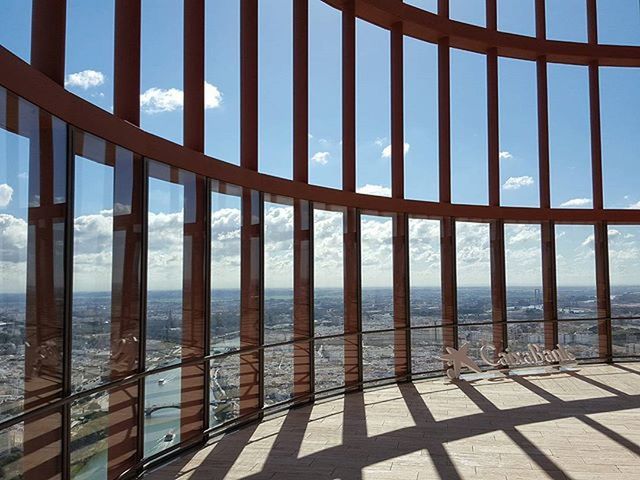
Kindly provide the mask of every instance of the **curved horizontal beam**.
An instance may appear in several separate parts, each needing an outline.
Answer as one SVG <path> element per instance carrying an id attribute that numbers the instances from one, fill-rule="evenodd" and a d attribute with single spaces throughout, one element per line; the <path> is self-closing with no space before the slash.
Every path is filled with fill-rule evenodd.
<path id="1" fill-rule="evenodd" d="M 551 62 L 584 65 L 596 60 L 603 66 L 633 66 L 640 67 L 640 47 L 632 46 L 594 44 L 551 40 L 503 32 L 456 21 L 405 3 L 400 0 L 355 0 L 355 12 L 359 18 L 390 30 L 393 25 L 402 22 L 404 34 L 432 43 L 437 43 L 440 38 L 447 37 L 452 47 L 486 54 L 489 49 L 496 48 L 498 56 L 529 60 L 533 60 L 543 55 Z M 338 9 L 342 8 L 343 0 L 322 0 L 326 3 Z"/>
<path id="2" fill-rule="evenodd" d="M 5 49 L 0 46 L 0 85 L 63 120 L 69 124 L 143 156 L 202 175 L 249 189 L 326 204 L 356 208 L 366 211 L 384 213 L 404 213 L 412 215 L 430 217 L 455 217 L 460 219 L 477 220 L 499 219 L 517 222 L 538 222 L 551 220 L 564 223 L 584 223 L 602 221 L 613 223 L 640 223 L 640 210 L 620 209 L 566 209 L 510 207 L 450 204 L 374 196 L 317 186 L 272 176 L 241 167 L 210 157 L 144 131 L 132 124 L 123 120 L 71 93 Z"/>

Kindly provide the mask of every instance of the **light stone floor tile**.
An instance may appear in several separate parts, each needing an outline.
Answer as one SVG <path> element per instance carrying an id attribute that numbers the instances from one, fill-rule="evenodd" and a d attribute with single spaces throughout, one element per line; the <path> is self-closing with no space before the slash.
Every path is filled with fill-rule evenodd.
<path id="1" fill-rule="evenodd" d="M 423 380 L 325 399 L 243 428 L 194 453 L 181 457 L 148 475 L 151 480 L 177 479 L 184 480 L 246 479 L 257 480 L 317 479 L 510 480 L 573 479 L 640 480 L 640 364 L 628 363 L 617 365 L 589 365 L 574 373 L 561 372 L 520 377 L 482 378 L 470 382 L 452 383 L 441 379 Z"/>

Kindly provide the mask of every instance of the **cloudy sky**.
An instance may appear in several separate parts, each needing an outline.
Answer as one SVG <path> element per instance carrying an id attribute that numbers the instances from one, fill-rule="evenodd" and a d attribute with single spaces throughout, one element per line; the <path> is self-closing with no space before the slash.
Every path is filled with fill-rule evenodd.
<path id="1" fill-rule="evenodd" d="M 292 174 L 292 36 L 290 0 L 261 0 L 259 25 L 260 119 L 259 162 L 261 171 L 290 178 Z M 310 100 L 309 155 L 311 183 L 341 187 L 341 14 L 319 0 L 310 0 Z M 584 209 L 591 206 L 588 75 L 586 67 L 549 65 L 549 88 L 552 206 Z M 176 142 L 182 142 L 183 81 L 182 76 L 182 0 L 143 0 L 141 96 L 141 127 Z M 389 33 L 377 27 L 357 21 L 357 188 L 363 194 L 390 195 L 390 156 Z M 503 59 L 499 60 L 501 196 L 504 205 L 539 206 L 535 63 Z M 233 163 L 239 163 L 239 1 L 206 1 L 206 153 Z M 451 50 L 452 166 L 453 202 L 487 204 L 486 112 L 485 59 L 475 53 Z M 601 81 L 605 206 L 613 208 L 640 208 L 637 180 L 640 169 L 640 134 L 637 113 L 640 109 L 640 69 L 601 68 Z M 409 198 L 438 200 L 437 51 L 433 45 L 406 38 L 405 43 L 405 124 L 406 194 Z M 105 109 L 113 110 L 113 0 L 69 0 L 65 88 Z M 89 290 L 106 289 L 110 281 L 112 207 L 112 180 L 108 168 L 86 162 L 75 174 L 94 179 L 89 189 L 79 191 L 76 200 L 76 285 Z M 24 260 L 26 253 L 26 143 L 0 134 L 0 259 L 3 269 L 3 292 L 24 284 Z M 178 288 L 182 261 L 182 199 L 180 187 L 150 182 L 150 269 L 154 269 L 152 289 Z M 214 201 L 212 283 L 225 289 L 239 285 L 239 205 L 236 198 L 220 195 Z M 265 261 L 267 285 L 277 287 L 292 285 L 292 208 L 273 204 L 265 209 Z M 565 284 L 590 284 L 593 278 L 592 228 L 558 226 L 558 280 Z M 386 218 L 362 217 L 363 283 L 367 286 L 391 285 L 391 220 Z M 342 218 L 339 212 L 316 212 L 316 285 L 332 286 L 342 282 L 341 250 Z M 539 285 L 539 227 L 507 226 L 507 271 L 511 284 Z M 457 228 L 459 285 L 482 285 L 488 282 L 488 225 L 460 223 Z M 439 284 L 439 228 L 436 221 L 411 220 L 411 276 L 413 285 Z M 600 42 L 640 45 L 640 7 L 637 0 L 599 1 Z M 584 0 L 547 0 L 548 36 L 555 39 L 583 41 L 587 38 Z M 21 57 L 29 59 L 30 1 L 4 0 L 5 15 L 0 18 L 0 43 Z M 637 268 L 631 267 L 640 233 L 636 228 L 614 227 L 611 239 L 612 282 L 639 283 Z M 534 0 L 498 0 L 500 30 L 532 35 Z M 451 0 L 451 16 L 458 20 L 484 25 L 484 2 L 480 0 Z M 437 0 L 411 0 L 414 4 L 433 11 Z"/>

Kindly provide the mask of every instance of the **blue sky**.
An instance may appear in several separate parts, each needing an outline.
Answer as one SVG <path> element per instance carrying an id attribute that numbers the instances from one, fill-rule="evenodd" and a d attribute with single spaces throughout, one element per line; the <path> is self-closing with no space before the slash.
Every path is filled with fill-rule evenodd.
<path id="1" fill-rule="evenodd" d="M 332 187 L 341 187 L 341 14 L 320 0 L 310 0 L 309 55 L 309 174 L 311 183 Z M 290 0 L 261 0 L 259 12 L 259 167 L 262 172 L 290 178 L 292 174 L 292 9 Z M 142 0 L 141 128 L 178 143 L 182 142 L 183 37 L 182 0 Z M 549 94 L 552 206 L 591 207 L 589 104 L 587 67 L 549 64 Z M 357 20 L 357 188 L 363 193 L 390 195 L 390 110 L 389 31 Z M 527 61 L 499 59 L 501 196 L 503 205 L 539 206 L 535 64 Z M 206 154 L 233 163 L 239 163 L 240 79 L 239 2 L 234 0 L 206 1 Z M 487 204 L 487 183 L 485 58 L 480 54 L 451 50 L 452 194 L 455 203 Z M 640 109 L 640 69 L 602 67 L 601 72 L 602 124 L 605 206 L 611 208 L 640 208 L 640 195 L 637 187 L 640 170 L 640 124 L 637 113 Z M 437 49 L 433 45 L 405 38 L 405 188 L 407 198 L 438 200 Z M 111 112 L 113 101 L 113 28 L 114 0 L 68 0 L 66 86 L 72 92 Z M 640 44 L 640 7 L 637 0 L 599 0 L 599 39 L 604 43 Z M 547 0 L 547 33 L 550 38 L 580 41 L 586 40 L 585 0 Z M 29 59 L 30 1 L 3 0 L 4 15 L 0 19 L 0 43 L 24 59 Z M 500 30 L 527 35 L 534 35 L 533 0 L 498 0 L 498 20 Z M 479 25 L 485 25 L 483 0 L 451 0 L 451 18 Z M 100 214 L 108 200 L 104 195 L 99 201 L 86 196 L 77 211 L 85 215 Z M 160 202 L 156 213 L 178 214 L 182 206 L 174 202 L 164 210 Z M 409 3 L 434 11 L 436 0 L 413 0 Z M 150 198 L 161 198 L 166 187 L 151 184 Z M 0 169 L 0 184 L 19 181 Z M 0 212 L 21 215 L 18 208 L 10 204 Z"/>

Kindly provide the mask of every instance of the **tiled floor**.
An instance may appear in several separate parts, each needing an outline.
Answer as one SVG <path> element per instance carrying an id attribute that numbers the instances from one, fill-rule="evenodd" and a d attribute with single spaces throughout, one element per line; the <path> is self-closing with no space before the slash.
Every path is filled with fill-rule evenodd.
<path id="1" fill-rule="evenodd" d="M 453 384 L 441 379 L 420 381 L 351 394 L 293 410 L 228 435 L 217 443 L 175 461 L 149 475 L 149 479 L 216 479 L 231 478 L 266 479 L 483 479 L 591 479 L 620 480 L 640 479 L 640 363 L 583 366 L 580 371 L 478 380 Z"/>

